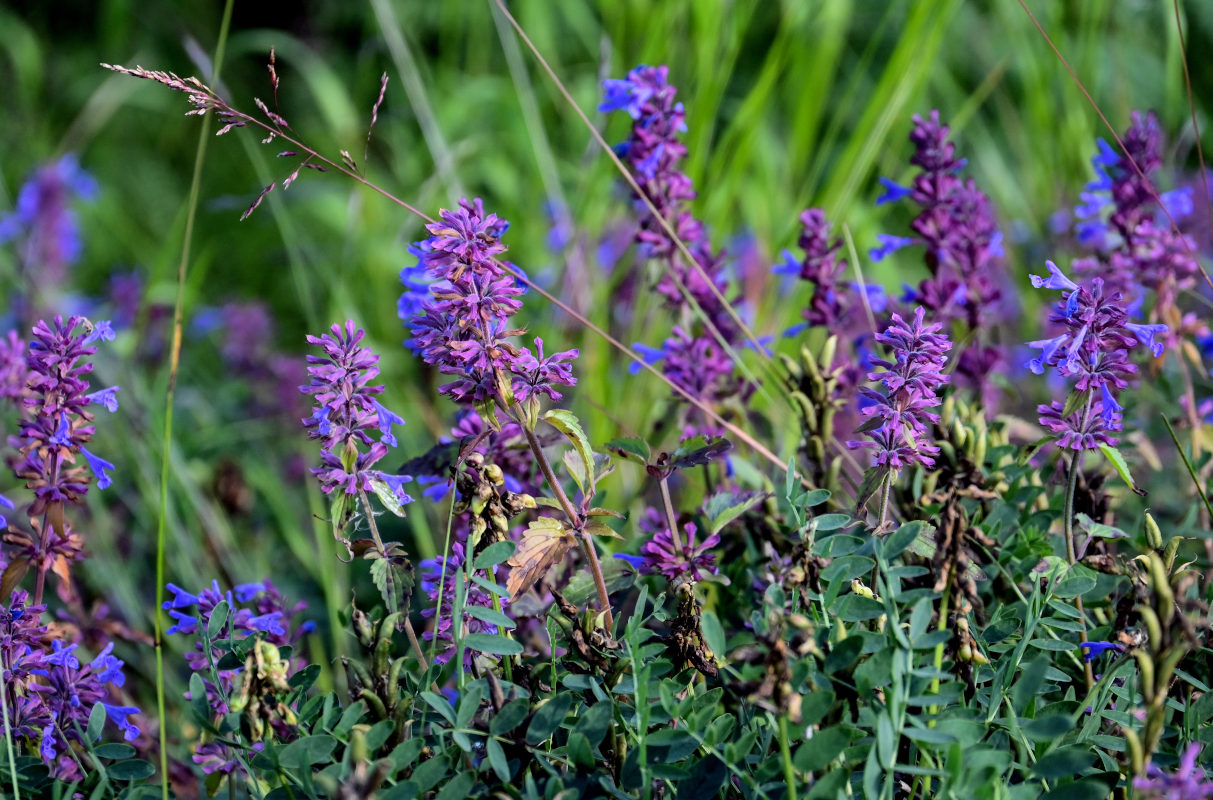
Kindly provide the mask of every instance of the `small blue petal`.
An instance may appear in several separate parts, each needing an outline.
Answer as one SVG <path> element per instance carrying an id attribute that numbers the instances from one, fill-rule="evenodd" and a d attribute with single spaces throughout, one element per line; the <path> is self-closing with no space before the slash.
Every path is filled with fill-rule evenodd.
<path id="1" fill-rule="evenodd" d="M 1188 186 L 1163 193 L 1160 197 L 1161 204 L 1171 218 L 1176 219 L 1190 215 L 1193 211 L 1192 187 Z"/>
<path id="2" fill-rule="evenodd" d="M 70 447 L 73 443 L 70 424 L 66 412 L 61 412 L 59 425 L 55 433 L 49 437 L 49 442 L 64 447 Z"/>
<path id="3" fill-rule="evenodd" d="M 801 267 L 800 261 L 788 250 L 782 250 L 781 254 L 783 258 L 782 262 L 772 266 L 771 271 L 773 274 L 784 275 L 795 275 L 799 274 Z"/>
<path id="4" fill-rule="evenodd" d="M 652 365 L 660 361 L 665 358 L 666 354 L 665 349 L 658 349 L 650 347 L 642 343 L 637 342 L 632 345 L 634 351 L 641 356 L 644 364 Z M 634 375 L 639 373 L 642 368 L 640 362 L 634 361 L 629 365 L 629 373 Z"/>
<path id="5" fill-rule="evenodd" d="M 1106 652 L 1111 651 L 1116 653 L 1120 653 L 1124 652 L 1124 646 L 1115 642 L 1097 642 L 1084 642 L 1079 644 L 1080 649 L 1084 651 L 1084 661 L 1090 662 Z"/>
<path id="6" fill-rule="evenodd" d="M 266 591 L 266 585 L 262 582 L 235 585 L 234 589 L 234 593 L 238 601 L 242 603 L 247 603 L 252 601 L 258 595 Z"/>
<path id="7" fill-rule="evenodd" d="M 638 571 L 644 571 L 646 560 L 644 557 L 625 554 L 614 554 L 614 558 L 618 559 L 627 563 Z"/>
<path id="8" fill-rule="evenodd" d="M 86 399 L 91 403 L 104 406 L 111 413 L 118 411 L 119 403 L 116 394 L 120 391 L 120 387 L 114 386 L 86 395 Z"/>
<path id="9" fill-rule="evenodd" d="M 1101 397 L 1101 409 L 1100 413 L 1106 426 L 1110 429 L 1115 425 L 1123 408 L 1115 399 L 1106 383 L 1101 383 L 1100 387 Z"/>
<path id="10" fill-rule="evenodd" d="M 880 247 L 872 248 L 869 252 L 870 258 L 874 261 L 879 262 L 892 253 L 903 248 L 914 244 L 916 240 L 908 237 L 902 237 L 886 234 L 878 234 L 877 238 L 881 245 Z"/>
<path id="11" fill-rule="evenodd" d="M 1068 291 L 1077 291 L 1079 287 L 1060 270 L 1055 263 L 1050 260 L 1045 262 L 1050 275 L 1047 279 L 1033 274 L 1029 276 L 1032 286 L 1036 288 L 1044 288 Z"/>
<path id="12" fill-rule="evenodd" d="M 389 446 L 394 447 L 397 445 L 397 441 L 391 432 L 392 425 L 396 424 L 401 425 L 405 424 L 404 418 L 389 410 L 376 400 L 371 401 L 376 409 L 378 420 L 378 427 L 381 434 L 381 441 Z"/>
<path id="13" fill-rule="evenodd" d="M 112 484 L 112 479 L 105 470 L 111 470 L 115 468 L 114 464 L 103 459 L 93 454 L 81 445 L 80 450 L 81 454 L 85 457 L 97 478 L 97 485 L 98 489 L 103 490 L 107 488 Z"/>
<path id="14" fill-rule="evenodd" d="M 1154 357 L 1160 357 L 1165 349 L 1164 343 L 1155 339 L 1168 331 L 1167 325 L 1157 324 L 1148 324 L 1126 323 L 1126 327 L 1135 335 L 1142 344 L 1149 348 Z"/>
<path id="15" fill-rule="evenodd" d="M 112 341 L 117 337 L 112 328 L 110 321 L 103 320 L 93 323 L 91 332 L 84 339 L 83 344 L 88 345 L 98 340 L 105 341 Z"/>
<path id="16" fill-rule="evenodd" d="M 987 255 L 1001 258 L 1006 256 L 1003 244 L 1004 236 L 1000 230 L 996 230 L 991 236 L 987 249 Z"/>
<path id="17" fill-rule="evenodd" d="M 783 332 L 782 336 L 786 338 L 791 338 L 797 336 L 809 327 L 808 322 L 803 322 L 794 325 L 788 328 Z"/>
<path id="18" fill-rule="evenodd" d="M 876 205 L 880 205 L 891 202 L 897 201 L 911 194 L 913 189 L 898 184 L 890 179 L 881 176 L 878 181 L 885 187 L 886 191 L 876 199 Z"/>

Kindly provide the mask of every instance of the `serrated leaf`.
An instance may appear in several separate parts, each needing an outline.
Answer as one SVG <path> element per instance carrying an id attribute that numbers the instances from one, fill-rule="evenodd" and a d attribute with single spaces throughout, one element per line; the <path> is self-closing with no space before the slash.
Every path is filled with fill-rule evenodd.
<path id="1" fill-rule="evenodd" d="M 638 438 L 623 437 L 610 440 L 604 445 L 607 449 L 617 453 L 623 457 L 632 459 L 647 464 L 651 459 L 651 450 L 646 442 Z"/>
<path id="2" fill-rule="evenodd" d="M 1129 469 L 1128 465 L 1123 456 L 1116 448 L 1106 444 L 1100 444 L 1099 449 L 1103 454 L 1129 488 L 1138 495 L 1145 496 L 1147 492 L 1138 488 L 1134 481 Z"/>
<path id="3" fill-rule="evenodd" d="M 399 498 L 387 483 L 382 478 L 371 478 L 371 487 L 385 509 L 397 517 L 405 517 L 406 515 L 402 504 Z"/>
<path id="4" fill-rule="evenodd" d="M 696 466 L 706 465 L 730 451 L 733 446 L 731 441 L 723 437 L 716 437 L 709 439 L 699 436 L 681 443 L 670 459 L 669 466 L 675 469 L 684 469 Z"/>
<path id="5" fill-rule="evenodd" d="M 597 519 L 588 519 L 583 526 L 583 531 L 591 535 L 600 536 L 622 540 L 622 536 L 604 522 Z"/>
<path id="6" fill-rule="evenodd" d="M 511 568 L 506 587 L 512 601 L 544 577 L 553 565 L 560 562 L 577 540 L 558 519 L 542 517 L 531 522 L 523 534 L 517 552 L 507 561 Z"/>
<path id="7" fill-rule="evenodd" d="M 392 614 L 407 606 L 408 598 L 407 593 L 413 586 L 413 564 L 406 559 L 380 558 L 372 562 L 370 571 L 373 581 L 385 603 L 388 614 Z"/>
<path id="8" fill-rule="evenodd" d="M 593 477 L 594 457 L 589 441 L 576 416 L 569 412 L 562 409 L 551 409 L 543 415 L 543 419 L 565 435 L 574 446 L 584 466 L 583 475 Z"/>
<path id="9" fill-rule="evenodd" d="M 759 492 L 744 492 L 736 493 L 724 491 L 716 493 L 705 502 L 704 510 L 709 520 L 709 535 L 719 532 L 724 527 L 761 502 L 766 498 L 766 494 Z"/>
<path id="10" fill-rule="evenodd" d="M 574 450 L 566 450 L 562 455 L 561 459 L 567 470 L 579 489 L 580 489 L 584 495 L 587 484 L 587 479 L 585 463 L 579 453 Z"/>

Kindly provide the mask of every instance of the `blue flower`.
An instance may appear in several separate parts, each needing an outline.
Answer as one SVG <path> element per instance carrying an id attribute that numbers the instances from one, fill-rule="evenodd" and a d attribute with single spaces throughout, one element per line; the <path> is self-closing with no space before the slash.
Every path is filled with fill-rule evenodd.
<path id="1" fill-rule="evenodd" d="M 1116 423 L 1123 408 L 1117 401 L 1111 393 L 1108 387 L 1107 383 L 1101 383 L 1100 386 L 1102 406 L 1100 413 L 1106 427 L 1112 429 Z"/>
<path id="2" fill-rule="evenodd" d="M 412 503 L 413 499 L 404 491 L 403 486 L 404 483 L 412 482 L 412 476 L 406 475 L 395 475 L 381 472 L 377 475 L 387 485 L 390 490 L 396 497 L 400 503 L 405 504 Z"/>
<path id="3" fill-rule="evenodd" d="M 1027 343 L 1028 347 L 1042 350 L 1040 356 L 1028 362 L 1027 366 L 1033 373 L 1039 375 L 1044 373 L 1045 366 L 1052 361 L 1056 353 L 1065 342 L 1069 335 L 1064 334 L 1053 339 L 1032 341 Z"/>
<path id="4" fill-rule="evenodd" d="M 57 712 L 51 712 L 51 721 L 41 730 L 41 734 L 39 746 L 39 754 L 43 761 L 48 764 L 52 763 L 58 754 L 55 748 L 56 741 L 55 724 Z"/>
<path id="5" fill-rule="evenodd" d="M 1165 348 L 1164 342 L 1156 341 L 1155 337 L 1165 334 L 1168 329 L 1166 325 L 1158 324 L 1146 324 L 1126 323 L 1125 327 L 1129 329 L 1144 346 L 1148 347 L 1155 358 L 1161 356 Z"/>
<path id="6" fill-rule="evenodd" d="M 234 587 L 234 593 L 237 600 L 242 603 L 249 603 L 257 597 L 256 596 L 266 591 L 266 587 L 264 582 L 255 582 L 253 583 L 241 584 Z"/>
<path id="7" fill-rule="evenodd" d="M 632 345 L 633 350 L 642 357 L 643 363 L 651 366 L 665 358 L 667 354 L 664 348 L 658 349 L 650 347 L 642 343 L 637 342 Z M 640 362 L 634 361 L 629 365 L 629 373 L 634 375 L 639 373 L 642 367 Z"/>
<path id="8" fill-rule="evenodd" d="M 614 558 L 624 561 L 639 572 L 643 572 L 646 567 L 646 559 L 642 556 L 623 554 L 614 554 Z"/>
<path id="9" fill-rule="evenodd" d="M 162 606 L 165 610 L 188 608 L 198 605 L 199 601 L 199 597 L 186 591 L 173 583 L 169 583 L 165 586 L 169 591 L 173 592 L 174 596 L 171 600 L 165 600 Z"/>
<path id="10" fill-rule="evenodd" d="M 124 685 L 125 679 L 122 669 L 124 665 L 123 661 L 112 655 L 113 643 L 110 642 L 89 666 L 97 676 L 99 681 L 103 684 L 107 683 L 120 687 Z"/>
<path id="11" fill-rule="evenodd" d="M 103 459 L 93 454 L 81 445 L 80 450 L 81 454 L 85 457 L 97 478 L 97 485 L 98 489 L 103 490 L 109 487 L 113 483 L 111 478 L 105 471 L 115 469 L 114 464 Z"/>
<path id="12" fill-rule="evenodd" d="M 1120 653 L 1124 652 L 1124 646 L 1117 642 L 1083 642 L 1078 645 L 1083 651 L 1083 657 L 1085 662 L 1091 662 L 1106 652 L 1111 651 L 1116 653 Z"/>
<path id="13" fill-rule="evenodd" d="M 112 341 L 117 337 L 112 328 L 110 321 L 103 320 L 92 323 L 92 329 L 83 340 L 83 344 L 87 346 L 92 343 L 99 340 L 104 341 Z"/>
<path id="14" fill-rule="evenodd" d="M 0 494 L 0 505 L 10 510 L 14 510 L 15 508 L 14 503 L 6 497 Z M 7 520 L 3 515 L 0 515 L 0 530 L 6 529 L 8 525 Z"/>
<path id="15" fill-rule="evenodd" d="M 79 669 L 80 663 L 74 654 L 79 644 L 72 644 L 65 647 L 62 641 L 57 639 L 52 642 L 53 649 L 53 653 L 47 656 L 46 663 L 75 669 Z"/>
<path id="16" fill-rule="evenodd" d="M 189 634 L 194 632 L 198 624 L 198 618 L 176 610 L 169 610 L 169 616 L 176 620 L 175 624 L 166 630 L 167 635 L 176 633 Z"/>
<path id="17" fill-rule="evenodd" d="M 880 247 L 872 248 L 869 252 L 871 259 L 878 262 L 894 252 L 915 243 L 915 238 L 903 237 L 886 234 L 878 234 L 877 238 L 881 245 Z"/>
<path id="18" fill-rule="evenodd" d="M 785 249 L 780 252 L 783 258 L 782 262 L 772 266 L 771 273 L 779 275 L 798 275 L 801 269 L 801 263 L 791 251 Z"/>
<path id="19" fill-rule="evenodd" d="M 252 628 L 256 630 L 281 636 L 285 634 L 285 630 L 281 622 L 282 616 L 282 612 L 276 611 L 271 613 L 250 617 L 248 623 Z"/>
<path id="20" fill-rule="evenodd" d="M 397 440 L 391 432 L 391 428 L 393 424 L 404 425 L 406 421 L 402 417 L 389 410 L 376 400 L 372 400 L 372 403 L 377 412 L 378 424 L 382 442 L 392 447 L 397 446 Z"/>
<path id="21" fill-rule="evenodd" d="M 879 196 L 876 201 L 876 205 L 880 205 L 891 202 L 897 201 L 911 194 L 913 190 L 908 187 L 902 186 L 889 179 L 884 177 L 880 177 L 879 181 L 886 189 L 885 193 Z"/>
<path id="22" fill-rule="evenodd" d="M 1079 289 L 1077 284 L 1062 273 L 1062 272 L 1053 261 L 1047 259 L 1046 266 L 1050 274 L 1046 279 L 1033 274 L 1029 276 L 1032 286 L 1036 288 L 1044 288 L 1075 292 Z"/>
<path id="23" fill-rule="evenodd" d="M 881 313 L 885 311 L 888 305 L 888 298 L 883 287 L 877 284 L 862 285 L 857 282 L 852 282 L 850 285 L 855 292 L 865 297 L 868 305 L 874 313 Z"/>
<path id="24" fill-rule="evenodd" d="M 132 741 L 138 737 L 140 733 L 139 728 L 129 721 L 128 717 L 133 714 L 140 713 L 140 709 L 132 706 L 117 706 L 106 703 L 102 703 L 108 719 L 114 722 L 123 732 L 125 741 Z"/>
<path id="25" fill-rule="evenodd" d="M 1193 211 L 1192 186 L 1176 189 L 1162 194 L 1159 198 L 1164 209 L 1171 218 L 1176 219 L 1190 215 Z"/>
<path id="26" fill-rule="evenodd" d="M 111 413 L 118 411 L 119 406 L 118 400 L 116 394 L 121 388 L 117 386 L 113 386 L 84 396 L 91 403 L 104 406 Z"/>
<path id="27" fill-rule="evenodd" d="M 49 442 L 64 447 L 70 447 L 73 443 L 71 435 L 71 427 L 66 412 L 61 412 L 59 425 L 54 434 L 49 437 Z"/>
<path id="28" fill-rule="evenodd" d="M 643 105 L 652 95 L 653 89 L 645 84 L 627 79 L 608 79 L 603 81 L 604 101 L 597 107 L 600 112 L 608 113 L 624 109 L 634 119 L 640 119 Z M 636 69 L 642 69 L 642 65 Z"/>

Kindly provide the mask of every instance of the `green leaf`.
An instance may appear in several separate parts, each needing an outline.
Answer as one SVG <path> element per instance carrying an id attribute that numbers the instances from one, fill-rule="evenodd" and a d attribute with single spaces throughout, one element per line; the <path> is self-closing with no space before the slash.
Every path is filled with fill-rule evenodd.
<path id="1" fill-rule="evenodd" d="M 441 715 L 453 727 L 456 723 L 456 717 L 455 712 L 448 699 L 444 696 L 431 691 L 422 691 L 420 694 L 422 698 L 427 704 Z"/>
<path id="2" fill-rule="evenodd" d="M 704 641 L 715 656 L 723 658 L 727 650 L 727 642 L 726 635 L 717 615 L 712 610 L 704 610 L 701 615 L 701 630 Z"/>
<path id="3" fill-rule="evenodd" d="M 189 682 L 190 704 L 193 715 L 199 724 L 209 729 L 213 729 L 211 721 L 211 710 L 208 702 L 204 680 L 197 671 L 190 674 Z"/>
<path id="4" fill-rule="evenodd" d="M 766 494 L 759 492 L 731 492 L 725 491 L 712 495 L 705 504 L 704 509 L 709 521 L 709 535 L 717 532 L 765 499 Z"/>
<path id="5" fill-rule="evenodd" d="M 225 637 L 223 635 L 230 611 L 230 606 L 226 600 L 221 600 L 213 609 L 207 627 L 207 634 L 211 641 L 214 641 Z"/>
<path id="6" fill-rule="evenodd" d="M 597 746 L 603 739 L 609 729 L 613 717 L 614 707 L 610 699 L 599 701 L 591 705 L 579 715 L 572 732 L 584 735 L 591 747 Z"/>
<path id="7" fill-rule="evenodd" d="M 134 747 L 125 743 L 115 743 L 111 742 L 98 745 L 94 750 L 94 753 L 97 757 L 109 760 L 118 760 L 131 758 L 137 753 Z"/>
<path id="8" fill-rule="evenodd" d="M 291 770 L 304 770 L 314 765 L 328 761 L 339 743 L 337 739 L 330 735 L 324 734 L 302 737 L 288 744 L 280 750 L 278 758 L 282 767 Z"/>
<path id="9" fill-rule="evenodd" d="M 863 480 L 856 496 L 856 513 L 860 514 L 880 488 L 890 471 L 889 467 L 884 466 L 870 468 L 865 471 Z"/>
<path id="10" fill-rule="evenodd" d="M 155 774 L 155 768 L 149 761 L 136 759 L 116 763 L 109 766 L 107 772 L 111 779 L 121 781 L 131 781 L 145 779 Z"/>
<path id="11" fill-rule="evenodd" d="M 105 707 L 103 703 L 96 702 L 90 712 L 86 728 L 86 736 L 88 742 L 96 742 L 101 736 L 107 716 Z"/>
<path id="12" fill-rule="evenodd" d="M 394 515 L 402 518 L 406 516 L 403 505 L 398 497 L 389 485 L 381 478 L 376 477 L 371 479 L 371 485 L 372 489 L 385 509 Z"/>
<path id="13" fill-rule="evenodd" d="M 1100 444 L 1099 448 L 1106 458 L 1129 488 L 1135 493 L 1143 496 L 1147 494 L 1144 490 L 1139 489 L 1136 485 L 1130 472 L 1128 465 L 1123 456 L 1115 447 L 1105 444 Z"/>
<path id="14" fill-rule="evenodd" d="M 696 436 L 681 443 L 670 459 L 669 466 L 676 469 L 683 469 L 706 465 L 730 451 L 733 446 L 730 440 L 723 437 L 706 438 L 701 436 Z"/>
<path id="15" fill-rule="evenodd" d="M 470 793 L 476 782 L 474 772 L 460 772 L 446 784 L 438 794 L 434 800 L 464 800 Z"/>
<path id="16" fill-rule="evenodd" d="M 1111 788 L 1107 783 L 1093 777 L 1062 784 L 1041 795 L 1041 800 L 1103 800 L 1109 796 Z"/>
<path id="17" fill-rule="evenodd" d="M 1129 534 L 1118 528 L 1094 521 L 1086 513 L 1079 513 L 1075 515 L 1080 528 L 1085 532 L 1095 537 L 1108 539 L 1129 538 Z"/>
<path id="18" fill-rule="evenodd" d="M 507 628 L 512 628 L 516 627 L 516 623 L 505 613 L 489 607 L 475 605 L 465 606 L 465 613 L 475 618 L 495 626 Z"/>
<path id="19" fill-rule="evenodd" d="M 456 720 L 457 727 L 468 729 L 483 700 L 484 691 L 480 684 L 474 684 L 459 696 Z"/>
<path id="20" fill-rule="evenodd" d="M 490 732 L 495 735 L 503 735 L 515 729 L 526 717 L 530 709 L 529 703 L 524 699 L 517 699 L 508 701 L 492 719 L 490 723 Z"/>
<path id="21" fill-rule="evenodd" d="M 831 513 L 815 517 L 812 521 L 812 523 L 817 531 L 822 532 L 836 530 L 845 526 L 854 519 L 850 515 L 839 513 Z"/>
<path id="22" fill-rule="evenodd" d="M 624 437 L 610 440 L 604 445 L 607 449 L 617 453 L 623 457 L 634 459 L 646 464 L 651 460 L 651 451 L 647 443 L 639 438 Z"/>
<path id="23" fill-rule="evenodd" d="M 585 465 L 580 455 L 574 450 L 566 450 L 562 455 L 561 459 L 567 470 L 579 489 L 585 494 L 588 481 Z"/>
<path id="24" fill-rule="evenodd" d="M 478 575 L 474 574 L 471 577 L 472 581 L 488 591 L 501 597 L 507 598 L 511 595 L 506 588 L 501 586 Z"/>
<path id="25" fill-rule="evenodd" d="M 488 758 L 490 765 L 499 779 L 504 783 L 508 784 L 512 776 L 506 756 L 500 743 L 495 738 L 489 738 L 486 743 L 486 749 Z"/>
<path id="26" fill-rule="evenodd" d="M 568 438 L 574 446 L 584 466 L 583 474 L 587 476 L 594 476 L 594 457 L 589 441 L 581 426 L 577 417 L 571 413 L 562 409 L 551 409 L 543 415 L 543 419 L 556 428 Z"/>
<path id="27" fill-rule="evenodd" d="M 385 603 L 388 614 L 393 614 L 406 607 L 414 584 L 413 565 L 408 559 L 401 557 L 389 557 L 387 558 L 377 558 L 372 561 L 370 572 L 373 581 Z"/>
<path id="28" fill-rule="evenodd" d="M 851 742 L 851 729 L 841 724 L 817 732 L 797 749 L 793 757 L 793 762 L 797 769 L 808 772 L 820 771 L 830 764 Z"/>
<path id="29" fill-rule="evenodd" d="M 1059 737 L 1074 728 L 1073 718 L 1068 714 L 1051 713 L 1024 722 L 1022 728 L 1026 736 L 1033 741 L 1050 741 Z"/>
<path id="30" fill-rule="evenodd" d="M 477 555 L 473 563 L 473 568 L 479 570 L 485 570 L 505 562 L 516 551 L 516 543 L 509 540 L 503 540 L 490 545 Z"/>
<path id="31" fill-rule="evenodd" d="M 1033 777 L 1051 781 L 1063 778 L 1071 778 L 1081 774 L 1093 764 L 1094 756 L 1089 745 L 1085 744 L 1073 744 L 1060 747 L 1040 757 L 1033 767 L 1032 772 Z"/>
<path id="32" fill-rule="evenodd" d="M 925 525 L 920 521 L 913 521 L 902 525 L 885 539 L 882 544 L 881 552 L 886 561 L 892 561 L 909 547 L 918 537 Z"/>
<path id="33" fill-rule="evenodd" d="M 526 740 L 529 745 L 536 746 L 550 737 L 561 724 L 573 705 L 573 696 L 568 693 L 560 693 L 538 707 L 535 711 L 527 731 Z"/>
<path id="34" fill-rule="evenodd" d="M 498 636 L 487 634 L 475 633 L 464 636 L 462 640 L 464 645 L 471 650 L 490 655 L 509 656 L 521 654 L 524 646 L 512 639 L 504 636 Z"/>

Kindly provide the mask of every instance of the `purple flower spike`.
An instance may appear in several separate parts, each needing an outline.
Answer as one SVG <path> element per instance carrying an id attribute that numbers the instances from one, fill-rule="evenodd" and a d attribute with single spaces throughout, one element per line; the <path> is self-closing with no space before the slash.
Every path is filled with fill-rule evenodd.
<path id="1" fill-rule="evenodd" d="M 864 387 L 860 393 L 868 402 L 862 410 L 863 417 L 882 423 L 867 433 L 871 441 L 847 441 L 847 447 L 873 449 L 873 466 L 887 466 L 895 470 L 916 464 L 932 467 L 939 449 L 931 444 L 930 425 L 939 419 L 931 410 L 942 402 L 936 393 L 949 378 L 942 371 L 953 343 L 941 332 L 941 323 L 925 324 L 925 310 L 918 306 L 912 323 L 907 323 L 897 314 L 893 314 L 891 325 L 875 339 L 891 349 L 891 361 L 875 360 L 874 364 L 885 368 L 867 376 L 883 386 L 883 392 Z"/>

